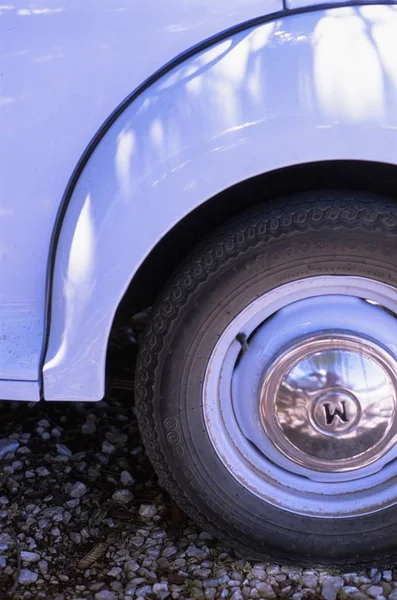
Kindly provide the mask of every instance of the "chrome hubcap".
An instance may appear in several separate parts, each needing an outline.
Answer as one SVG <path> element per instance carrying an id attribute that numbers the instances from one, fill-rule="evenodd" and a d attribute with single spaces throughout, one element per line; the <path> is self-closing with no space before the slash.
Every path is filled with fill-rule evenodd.
<path id="1" fill-rule="evenodd" d="M 343 517 L 367 514 L 397 503 L 397 296 L 395 288 L 371 279 L 346 276 L 319 276 L 289 283 L 264 294 L 242 310 L 221 334 L 208 362 L 203 389 L 203 411 L 209 437 L 221 461 L 240 484 L 271 504 L 299 514 L 322 517 Z"/>
<path id="2" fill-rule="evenodd" d="M 316 470 L 328 472 L 342 472 L 369 465 L 385 454 L 394 442 L 396 433 L 395 414 L 396 410 L 397 364 L 394 358 L 381 347 L 370 341 L 347 334 L 336 333 L 332 335 L 325 334 L 303 340 L 281 354 L 267 372 L 262 387 L 260 401 L 260 413 L 262 424 L 268 437 L 279 450 L 294 462 Z"/>

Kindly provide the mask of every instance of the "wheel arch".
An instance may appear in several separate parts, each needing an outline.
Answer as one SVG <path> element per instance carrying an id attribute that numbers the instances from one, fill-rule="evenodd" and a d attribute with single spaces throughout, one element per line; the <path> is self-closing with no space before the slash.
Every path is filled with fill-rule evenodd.
<path id="1" fill-rule="evenodd" d="M 98 400 L 103 396 L 107 344 L 114 317 L 121 300 L 135 288 L 141 274 L 153 258 L 152 252 L 170 231 L 177 232 L 179 224 L 201 206 L 211 209 L 212 221 L 216 202 L 233 207 L 231 192 L 244 182 L 256 185 L 265 176 L 281 180 L 282 170 L 304 164 L 328 164 L 337 161 L 397 164 L 397 147 L 394 141 L 397 118 L 394 110 L 397 82 L 391 78 L 381 89 L 388 101 L 381 111 L 371 89 L 379 85 L 377 73 L 353 78 L 353 89 L 364 86 L 364 93 L 355 97 L 355 112 L 338 101 L 327 104 L 318 83 L 313 75 L 314 55 L 310 40 L 321 25 L 344 9 L 335 9 L 329 17 L 330 10 L 293 15 L 236 32 L 175 66 L 145 90 L 119 115 L 95 148 L 76 182 L 62 224 L 58 241 L 51 292 L 51 323 L 44 365 L 44 397 L 53 400 Z M 345 69 L 340 76 L 342 56 L 337 55 L 332 63 L 328 78 L 350 81 L 353 74 Z M 378 54 L 379 63 L 388 59 L 395 48 L 389 45 Z M 357 27 L 357 16 L 353 14 L 345 30 Z M 371 43 L 363 31 L 363 43 Z M 372 104 L 368 105 L 366 89 L 370 95 Z M 306 79 L 310 86 L 301 88 Z M 391 25 L 397 30 L 396 18 Z"/>
<path id="2" fill-rule="evenodd" d="M 116 328 L 124 323 L 130 316 L 151 306 L 155 301 L 167 281 L 181 262 L 181 258 L 190 254 L 203 237 L 210 235 L 218 226 L 248 209 L 264 202 L 279 202 L 279 198 L 295 193 L 324 189 L 365 191 L 396 198 L 397 203 L 397 166 L 384 163 L 349 160 L 314 162 L 286 167 L 243 181 L 225 190 L 203 203 L 174 225 L 154 247 L 142 263 L 132 278 L 118 306 L 113 325 Z"/>

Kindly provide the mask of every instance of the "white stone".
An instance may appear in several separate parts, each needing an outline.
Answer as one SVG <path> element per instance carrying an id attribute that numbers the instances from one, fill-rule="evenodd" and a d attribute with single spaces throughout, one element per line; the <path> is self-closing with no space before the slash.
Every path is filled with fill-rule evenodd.
<path id="1" fill-rule="evenodd" d="M 139 514 L 142 518 L 149 519 L 153 518 L 157 513 L 157 508 L 154 504 L 150 505 L 146 504 L 142 504 L 139 510 Z"/>
<path id="2" fill-rule="evenodd" d="M 367 588 L 366 593 L 372 597 L 376 597 L 383 594 L 383 588 L 380 586 L 374 585 Z"/>
<path id="3" fill-rule="evenodd" d="M 38 578 L 38 574 L 28 569 L 21 569 L 19 577 L 19 583 L 23 584 L 27 584 L 34 583 L 36 582 Z"/>
<path id="4" fill-rule="evenodd" d="M 266 571 L 262 568 L 258 567 L 254 567 L 253 569 L 252 567 L 251 573 L 255 579 L 259 579 L 261 581 L 265 581 L 267 577 L 267 575 Z"/>
<path id="5" fill-rule="evenodd" d="M 162 596 L 164 599 L 164 593 L 169 593 L 168 590 L 168 583 L 166 582 L 162 582 L 160 583 L 156 583 L 154 584 L 152 589 L 153 593 L 157 596 Z"/>
<path id="6" fill-rule="evenodd" d="M 337 594 L 339 590 L 343 587 L 344 582 L 342 577 L 334 576 L 326 576 L 321 580 L 322 586 L 322 595 L 325 600 L 336 600 Z"/>
<path id="7" fill-rule="evenodd" d="M 36 562 L 40 560 L 40 556 L 39 554 L 35 552 L 25 551 L 21 551 L 21 558 L 23 562 L 28 563 L 32 563 Z"/>

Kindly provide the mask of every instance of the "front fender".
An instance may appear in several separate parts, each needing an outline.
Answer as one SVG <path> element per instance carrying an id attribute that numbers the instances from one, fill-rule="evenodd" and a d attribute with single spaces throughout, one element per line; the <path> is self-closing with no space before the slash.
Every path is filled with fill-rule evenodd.
<path id="1" fill-rule="evenodd" d="M 235 34 L 178 65 L 143 92 L 128 106 L 108 131 L 92 154 L 75 187 L 64 218 L 58 242 L 52 288 L 51 325 L 44 369 L 44 397 L 51 400 L 97 400 L 103 397 L 106 354 L 110 329 L 118 305 L 132 278 L 150 251 L 173 226 L 195 208 L 223 190 L 248 178 L 286 166 L 315 161 L 353 159 L 397 164 L 397 7 L 379 5 L 325 10 L 288 16 Z"/>

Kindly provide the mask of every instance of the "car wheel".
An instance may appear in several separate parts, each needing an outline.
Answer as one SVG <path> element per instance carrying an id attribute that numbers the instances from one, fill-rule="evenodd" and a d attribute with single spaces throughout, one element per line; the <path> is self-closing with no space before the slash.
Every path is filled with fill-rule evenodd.
<path id="1" fill-rule="evenodd" d="M 307 564 L 367 563 L 394 555 L 397 525 L 397 207 L 392 200 L 367 194 L 337 191 L 292 196 L 244 213 L 207 239 L 179 269 L 156 303 L 139 352 L 136 375 L 136 410 L 145 447 L 162 484 L 192 519 L 248 558 L 272 557 Z"/>

